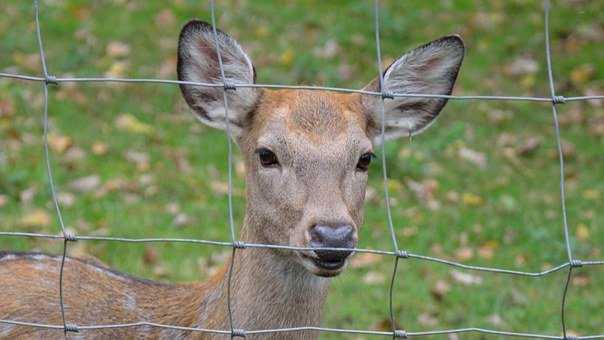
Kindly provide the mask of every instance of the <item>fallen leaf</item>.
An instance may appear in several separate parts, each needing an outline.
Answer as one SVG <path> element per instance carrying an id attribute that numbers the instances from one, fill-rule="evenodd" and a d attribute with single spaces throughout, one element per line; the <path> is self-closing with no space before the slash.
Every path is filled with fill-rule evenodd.
<path id="1" fill-rule="evenodd" d="M 488 260 L 492 259 L 496 250 L 498 246 L 497 242 L 495 241 L 487 241 L 481 246 L 480 247 L 478 251 L 479 256 L 483 258 Z"/>
<path id="2" fill-rule="evenodd" d="M 130 54 L 130 47 L 126 43 L 118 41 L 111 41 L 113 42 L 109 42 L 106 48 L 106 52 L 108 56 L 113 57 L 124 57 Z"/>
<path id="3" fill-rule="evenodd" d="M 371 272 L 368 272 L 363 276 L 362 281 L 367 284 L 372 285 L 381 284 L 385 282 L 385 277 L 382 273 L 374 271 L 369 271 Z"/>
<path id="4" fill-rule="evenodd" d="M 574 274 L 572 278 L 572 283 L 574 286 L 583 287 L 587 286 L 591 283 L 591 279 L 587 275 L 583 274 Z"/>
<path id="5" fill-rule="evenodd" d="M 171 202 L 171 203 L 166 204 L 165 208 L 166 212 L 167 212 L 173 215 L 178 214 L 176 213 L 180 212 L 180 208 L 179 204 L 175 202 Z"/>
<path id="6" fill-rule="evenodd" d="M 471 206 L 479 206 L 483 204 L 484 202 L 483 198 L 475 194 L 471 193 L 463 193 L 462 196 L 462 201 L 464 205 Z"/>
<path id="7" fill-rule="evenodd" d="M 459 260 L 462 261 L 466 261 L 472 259 L 474 256 L 474 252 L 472 248 L 468 247 L 462 247 L 458 249 L 457 249 L 455 253 L 455 257 Z"/>
<path id="8" fill-rule="evenodd" d="M 319 58 L 327 59 L 332 58 L 336 56 L 340 50 L 340 49 L 339 45 L 337 41 L 333 39 L 328 39 L 323 46 L 314 49 L 314 55 Z"/>
<path id="9" fill-rule="evenodd" d="M 517 149 L 517 153 L 522 156 L 528 156 L 534 154 L 536 150 L 540 147 L 541 143 L 541 140 L 537 137 L 528 137 Z"/>
<path id="10" fill-rule="evenodd" d="M 177 213 L 172 222 L 172 224 L 176 227 L 182 227 L 191 223 L 191 218 L 190 220 L 189 216 L 184 213 L 180 212 L 182 213 Z"/>
<path id="11" fill-rule="evenodd" d="M 67 186 L 76 191 L 81 192 L 88 192 L 93 190 L 97 188 L 101 183 L 99 175 L 89 175 L 91 176 L 82 177 L 72 181 Z"/>
<path id="12" fill-rule="evenodd" d="M 583 64 L 578 66 L 571 70 L 570 75 L 571 80 L 575 86 L 581 86 L 587 82 L 592 79 L 596 72 L 595 67 L 591 64 Z"/>
<path id="13" fill-rule="evenodd" d="M 5 195 L 0 194 L 0 208 L 6 205 L 8 201 L 8 197 Z"/>
<path id="14" fill-rule="evenodd" d="M 597 200 L 600 198 L 601 194 L 601 192 L 595 189 L 586 189 L 588 190 L 584 190 L 582 194 L 582 197 L 588 200 Z"/>
<path id="15" fill-rule="evenodd" d="M 480 276 L 468 273 L 461 272 L 456 270 L 452 270 L 450 273 L 454 281 L 464 285 L 479 285 L 483 283 L 483 278 Z"/>
<path id="16" fill-rule="evenodd" d="M 294 59 L 294 53 L 292 49 L 287 49 L 280 55 L 279 59 L 280 63 L 286 66 L 288 66 L 292 64 Z"/>
<path id="17" fill-rule="evenodd" d="M 66 151 L 69 147 L 71 147 L 73 143 L 71 138 L 69 136 L 65 136 L 52 133 L 48 135 L 48 142 L 51 149 L 55 152 L 59 154 L 61 154 Z"/>
<path id="18" fill-rule="evenodd" d="M 93 155 L 101 156 L 106 154 L 108 150 L 108 148 L 107 144 L 100 142 L 94 142 L 91 147 Z"/>
<path id="19" fill-rule="evenodd" d="M 513 62 L 507 65 L 504 70 L 506 74 L 514 76 L 523 76 L 528 74 L 532 74 L 536 73 L 539 69 L 539 64 L 533 57 L 529 56 L 521 56 L 513 61 Z"/>
<path id="20" fill-rule="evenodd" d="M 57 199 L 61 206 L 68 207 L 72 206 L 75 202 L 75 197 L 72 193 L 66 192 L 61 192 L 57 194 Z"/>
<path id="21" fill-rule="evenodd" d="M 105 76 L 115 78 L 119 78 L 124 76 L 126 71 L 128 67 L 128 63 L 125 61 L 117 61 L 113 63 L 109 69 L 105 74 Z"/>
<path id="22" fill-rule="evenodd" d="M 430 291 L 433 297 L 438 301 L 442 301 L 444 297 L 450 290 L 450 286 L 446 281 L 442 280 L 437 280 L 431 291 Z"/>
<path id="23" fill-rule="evenodd" d="M 459 157 L 467 161 L 468 161 L 482 169 L 486 168 L 487 163 L 487 159 L 485 154 L 465 147 L 461 147 L 458 152 Z"/>
<path id="24" fill-rule="evenodd" d="M 173 13 L 170 9 L 167 8 L 162 10 L 155 16 L 155 22 L 158 28 L 159 27 L 168 27 L 174 24 L 175 20 L 175 17 Z"/>
<path id="25" fill-rule="evenodd" d="M 585 224 L 581 223 L 577 226 L 576 231 L 576 238 L 582 241 L 587 241 L 590 237 L 590 231 L 588 227 Z"/>
<path id="26" fill-rule="evenodd" d="M 63 157 L 64 160 L 68 162 L 76 162 L 80 161 L 86 157 L 86 152 L 82 149 L 76 146 L 71 146 L 65 153 Z"/>
<path id="27" fill-rule="evenodd" d="M 28 227 L 45 227 L 51 224 L 51 217 L 46 211 L 39 209 L 26 213 L 20 220 L 20 225 Z"/>
<path id="28" fill-rule="evenodd" d="M 418 317 L 418 321 L 421 325 L 426 326 L 430 326 L 430 327 L 434 326 L 438 324 L 438 321 L 435 316 L 429 313 L 421 313 Z"/>
<path id="29" fill-rule="evenodd" d="M 152 134 L 154 132 L 154 128 L 150 125 L 144 123 L 139 120 L 134 116 L 127 113 L 125 113 L 118 116 L 115 122 L 115 124 L 118 129 L 132 133 L 148 135 Z"/>
<path id="30" fill-rule="evenodd" d="M 153 247 L 149 246 L 145 246 L 143 256 L 143 262 L 148 265 L 153 265 L 157 263 L 159 258 L 159 255 L 157 250 Z"/>
<path id="31" fill-rule="evenodd" d="M 149 160 L 149 156 L 148 154 L 144 152 L 140 152 L 132 150 L 127 150 L 125 153 L 125 158 L 130 162 L 135 163 L 138 170 L 141 171 L 145 171 L 149 170 L 150 166 Z"/>
<path id="32" fill-rule="evenodd" d="M 499 327 L 504 325 L 504 322 L 501 316 L 497 314 L 492 314 L 487 318 L 488 322 L 495 326 Z"/>
<path id="33" fill-rule="evenodd" d="M 592 118 L 591 118 L 588 123 L 589 128 L 588 130 L 590 134 L 597 136 L 604 136 L 604 115 L 601 116 Z"/>
<path id="34" fill-rule="evenodd" d="M 34 185 L 20 192 L 19 196 L 21 204 L 27 204 L 31 203 L 37 193 L 37 189 Z"/>

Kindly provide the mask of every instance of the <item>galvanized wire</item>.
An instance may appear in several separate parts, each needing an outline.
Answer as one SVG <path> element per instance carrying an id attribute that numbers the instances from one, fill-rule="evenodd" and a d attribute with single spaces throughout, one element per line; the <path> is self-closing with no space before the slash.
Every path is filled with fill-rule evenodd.
<path id="1" fill-rule="evenodd" d="M 550 97 L 479 95 L 445 95 L 418 93 L 387 93 L 391 97 L 436 98 L 455 100 L 486 100 L 544 102 L 551 104 L 554 129 L 560 169 L 560 198 L 565 244 L 568 261 L 545 270 L 535 272 L 464 264 L 446 259 L 423 255 L 399 249 L 393 226 L 387 181 L 388 181 L 384 144 L 384 102 L 386 98 L 384 94 L 380 39 L 379 0 L 373 1 L 379 91 L 368 91 L 334 87 L 272 84 L 228 84 L 225 76 L 215 20 L 215 0 L 209 0 L 214 41 L 219 64 L 222 83 L 205 83 L 164 79 L 95 77 L 55 77 L 49 73 L 43 43 L 39 17 L 39 0 L 34 0 L 36 35 L 42 68 L 42 76 L 0 73 L 0 79 L 7 79 L 38 82 L 42 83 L 44 99 L 43 117 L 44 135 L 44 155 L 49 187 L 62 235 L 22 232 L 0 232 L 1 237 L 31 237 L 63 241 L 59 281 L 59 295 L 62 320 L 62 325 L 56 325 L 16 320 L 0 320 L 1 324 L 60 330 L 67 336 L 68 332 L 120 328 L 153 327 L 185 331 L 228 335 L 232 337 L 250 334 L 289 333 L 307 331 L 327 332 L 345 334 L 360 334 L 401 338 L 453 334 L 474 333 L 513 337 L 557 339 L 603 339 L 604 334 L 580 336 L 568 336 L 567 329 L 565 307 L 574 268 L 604 265 L 604 260 L 580 260 L 573 258 L 566 209 L 564 160 L 556 105 L 567 102 L 604 99 L 604 95 L 565 97 L 556 94 L 553 74 L 549 19 L 550 5 L 548 0 L 543 1 L 546 57 Z M 388 225 L 393 245 L 393 251 L 358 248 L 320 248 L 324 250 L 349 250 L 359 253 L 368 253 L 395 257 L 389 289 L 389 310 L 392 332 L 307 326 L 275 329 L 251 330 L 239 330 L 234 327 L 231 300 L 231 284 L 236 250 L 251 248 L 297 250 L 316 250 L 316 248 L 242 242 L 236 239 L 232 202 L 232 140 L 229 116 L 227 90 L 235 90 L 239 88 L 289 89 L 354 93 L 379 97 L 379 111 L 381 118 L 382 173 Z M 112 236 L 74 235 L 65 228 L 54 181 L 48 140 L 49 126 L 48 110 L 49 102 L 48 86 L 62 83 L 124 83 L 147 84 L 180 84 L 222 88 L 225 109 L 228 150 L 228 218 L 231 241 L 223 241 L 182 238 L 133 238 Z M 232 252 L 227 279 L 227 299 L 230 330 L 209 329 L 197 327 L 187 327 L 142 321 L 133 323 L 85 325 L 70 324 L 66 321 L 63 294 L 63 274 L 68 242 L 78 240 L 135 243 L 173 242 L 232 247 Z M 399 258 L 436 263 L 465 270 L 534 278 L 541 278 L 568 268 L 561 304 L 561 316 L 562 336 L 554 335 L 505 331 L 473 327 L 415 332 L 397 329 L 393 308 L 393 296 Z"/>

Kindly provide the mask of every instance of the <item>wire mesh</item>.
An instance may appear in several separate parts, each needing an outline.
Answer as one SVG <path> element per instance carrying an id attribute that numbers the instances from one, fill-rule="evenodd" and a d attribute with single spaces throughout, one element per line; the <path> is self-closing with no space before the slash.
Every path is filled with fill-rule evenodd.
<path id="1" fill-rule="evenodd" d="M 5 73 L 0 73 L 0 78 L 41 83 L 43 88 L 43 121 L 44 157 L 48 184 L 61 234 L 51 234 L 24 232 L 0 232 L 1 237 L 18 237 L 41 238 L 63 242 L 59 280 L 58 298 L 61 311 L 62 325 L 10 320 L 0 320 L 1 324 L 24 326 L 45 329 L 63 330 L 66 338 L 69 332 L 122 328 L 152 327 L 203 333 L 229 335 L 233 338 L 256 334 L 280 333 L 284 334 L 305 331 L 382 336 L 400 338 L 469 333 L 485 334 L 512 337 L 556 339 L 604 339 L 604 334 L 577 336 L 568 335 L 566 320 L 566 302 L 574 268 L 604 265 L 604 260 L 581 260 L 574 258 L 570 241 L 566 205 L 564 156 L 562 150 L 557 106 L 566 102 L 604 99 L 604 95 L 566 97 L 556 94 L 553 73 L 549 17 L 551 6 L 549 0 L 543 2 L 546 62 L 550 97 L 474 95 L 440 95 L 424 93 L 384 93 L 380 39 L 380 0 L 373 0 L 374 28 L 379 87 L 380 92 L 333 87 L 269 84 L 252 84 L 226 83 L 215 21 L 216 6 L 214 0 L 210 0 L 211 21 L 222 83 L 205 83 L 165 79 L 94 77 L 56 77 L 50 73 L 45 54 L 40 21 L 40 0 L 34 0 L 34 17 L 37 41 L 43 74 L 39 76 Z M 543 102 L 551 104 L 553 125 L 559 165 L 559 185 L 564 241 L 568 260 L 549 269 L 537 272 L 521 271 L 502 268 L 469 265 L 441 258 L 412 253 L 399 248 L 393 226 L 387 180 L 386 153 L 384 149 L 384 118 L 381 129 L 383 193 L 387 216 L 387 224 L 393 245 L 393 250 L 353 248 L 320 248 L 324 250 L 349 250 L 359 253 L 369 253 L 393 257 L 394 261 L 388 294 L 392 331 L 379 331 L 308 326 L 273 329 L 245 330 L 236 328 L 233 322 L 231 299 L 231 284 L 235 257 L 238 249 L 257 248 L 295 250 L 316 250 L 311 247 L 250 243 L 237 240 L 232 208 L 232 166 L 233 162 L 227 91 L 246 88 L 290 89 L 355 93 L 380 97 L 379 114 L 384 117 L 384 99 L 401 97 L 442 98 L 452 100 L 486 100 Z M 228 147 L 227 163 L 228 167 L 228 223 L 231 242 L 183 238 L 132 238 L 104 236 L 75 235 L 66 229 L 57 195 L 48 140 L 49 105 L 48 86 L 64 83 L 85 83 L 137 83 L 141 84 L 156 83 L 170 85 L 180 84 L 222 88 L 224 106 L 226 113 L 226 131 Z M 144 321 L 129 323 L 78 325 L 66 321 L 63 297 L 63 270 L 68 251 L 68 243 L 74 241 L 94 241 L 136 243 L 154 243 L 169 242 L 230 247 L 232 251 L 227 279 L 227 296 L 229 329 L 225 330 L 178 326 Z M 413 332 L 396 328 L 393 306 L 393 296 L 399 259 L 430 262 L 467 270 L 507 275 L 540 278 L 567 269 L 561 301 L 560 315 L 561 335 L 516 332 L 472 327 Z"/>

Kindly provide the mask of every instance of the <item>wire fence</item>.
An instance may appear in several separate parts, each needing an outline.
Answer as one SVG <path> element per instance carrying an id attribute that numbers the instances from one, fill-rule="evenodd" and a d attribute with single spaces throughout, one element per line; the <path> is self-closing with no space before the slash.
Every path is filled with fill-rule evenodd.
<path id="1" fill-rule="evenodd" d="M 225 82 L 222 59 L 215 22 L 215 0 L 210 0 L 210 8 L 214 42 L 218 57 L 222 83 L 203 83 L 162 79 L 94 77 L 58 77 L 49 72 L 45 54 L 40 22 L 40 9 L 39 0 L 34 0 L 34 15 L 36 34 L 43 74 L 42 76 L 0 73 L 0 78 L 37 82 L 42 84 L 44 98 L 43 119 L 44 157 L 49 188 L 61 233 L 55 234 L 20 232 L 0 232 L 1 237 L 29 237 L 63 241 L 59 280 L 59 295 L 62 324 L 48 324 L 11 320 L 0 320 L 0 324 L 5 324 L 63 331 L 66 338 L 70 332 L 122 328 L 133 328 L 143 326 L 230 336 L 231 338 L 274 333 L 284 334 L 305 331 L 382 336 L 397 338 L 469 333 L 476 333 L 512 337 L 558 339 L 604 339 L 604 334 L 578 336 L 568 335 L 566 319 L 566 303 L 573 270 L 580 267 L 604 265 L 604 260 L 583 260 L 573 257 L 566 211 L 565 170 L 558 118 L 558 105 L 573 101 L 604 99 L 604 95 L 565 97 L 556 93 L 552 67 L 549 21 L 550 0 L 544 0 L 543 7 L 546 59 L 550 97 L 512 96 L 441 95 L 418 93 L 394 93 L 369 91 L 330 87 L 269 84 L 232 84 Z M 324 250 L 348 250 L 360 253 L 370 253 L 394 257 L 394 262 L 389 288 L 389 310 L 392 331 L 382 331 L 320 327 L 313 326 L 273 329 L 249 330 L 239 329 L 233 321 L 230 290 L 235 256 L 246 248 L 258 248 L 296 250 L 315 250 L 315 248 L 267 244 L 249 243 L 238 240 L 233 219 L 232 192 L 232 165 L 233 161 L 227 91 L 250 87 L 278 89 L 298 89 L 361 94 L 380 97 L 379 113 L 384 117 L 384 101 L 398 97 L 442 98 L 453 100 L 484 100 L 550 102 L 559 164 L 559 185 L 562 220 L 567 261 L 544 271 L 535 272 L 469 265 L 441 258 L 412 253 L 399 247 L 393 226 L 389 196 L 384 137 L 384 118 L 381 127 L 381 161 L 387 223 L 392 242 L 392 250 L 364 249 L 320 248 Z M 84 82 L 119 83 L 155 83 L 173 85 L 180 84 L 222 88 L 224 105 L 226 113 L 226 129 L 228 148 L 228 225 L 231 237 L 231 241 L 220 241 L 180 238 L 134 238 L 76 235 L 66 229 L 57 195 L 48 140 L 49 120 L 49 104 L 48 87 L 65 83 L 80 83 Z M 170 242 L 230 247 L 232 251 L 227 278 L 227 296 L 229 329 L 210 329 L 163 324 L 143 321 L 134 323 L 81 325 L 70 322 L 65 316 L 63 282 L 64 266 L 69 243 L 83 240 L 134 243 L 147 243 Z M 462 269 L 508 275 L 538 278 L 563 270 L 567 272 L 560 304 L 561 335 L 553 335 L 524 332 L 515 332 L 473 327 L 424 331 L 415 331 L 396 329 L 395 316 L 393 308 L 394 286 L 400 259 L 432 262 Z M 377 70 L 380 90 L 383 82 L 380 36 L 380 0 L 373 0 L 373 6 Z"/>

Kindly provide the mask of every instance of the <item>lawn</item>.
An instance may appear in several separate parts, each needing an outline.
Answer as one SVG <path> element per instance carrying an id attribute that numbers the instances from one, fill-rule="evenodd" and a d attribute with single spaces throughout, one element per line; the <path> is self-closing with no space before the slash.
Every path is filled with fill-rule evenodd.
<path id="1" fill-rule="evenodd" d="M 386 150 L 394 225 L 400 246 L 412 252 L 455 260 L 462 263 L 538 272 L 566 261 L 559 191 L 559 169 L 549 103 L 498 101 L 450 101 L 434 127 L 413 139 L 387 143 Z M 226 136 L 197 123 L 175 86 L 154 84 L 98 84 L 50 86 L 50 143 L 55 177 L 66 225 L 77 234 L 134 237 L 168 237 L 229 240 L 226 191 Z M 260 83 L 301 84 L 361 88 L 376 75 L 372 1 L 295 1 L 287 2 L 232 0 L 217 2 L 218 26 L 238 39 L 253 58 Z M 449 33 L 462 35 L 468 50 L 454 94 L 548 96 L 542 9 L 540 1 L 412 1 L 383 1 L 381 29 L 383 56 L 385 64 L 412 48 Z M 49 70 L 54 75 L 175 78 L 175 52 L 179 28 L 191 18 L 210 19 L 206 1 L 70 1 L 42 0 L 41 21 Z M 560 303 L 566 270 L 539 279 L 456 270 L 444 265 L 404 259 L 400 261 L 394 293 L 394 309 L 397 326 L 412 331 L 473 326 L 522 332 L 560 334 Z M 40 84 L 0 79 L 0 231 L 59 232 L 47 185 L 42 146 L 42 89 Z M 567 205 L 572 248 L 577 259 L 604 259 L 604 101 L 560 104 L 559 111 L 566 165 Z M 552 50 L 557 93 L 566 96 L 604 94 L 604 1 L 554 1 L 551 17 Z M 93 256 L 124 272 L 169 282 L 186 282 L 205 279 L 228 258 L 229 248 L 180 244 L 135 244 L 83 241 L 69 244 L 71 256 Z M 388 288 L 393 258 L 357 255 L 349 269 L 332 283 L 324 327 L 389 330 Z M 40 75 L 42 70 L 37 52 L 32 3 L 20 0 L 3 0 L 0 6 L 0 72 Z M 604 269 L 595 266 L 575 269 L 568 296 L 567 325 L 573 335 L 604 333 Z M 386 222 L 379 162 L 373 163 L 360 248 L 392 249 Z M 60 253 L 62 242 L 34 239 L 0 238 L 0 249 L 37 250 Z M 239 153 L 235 154 L 235 219 L 241 222 L 244 209 L 242 165 Z M 325 333 L 321 339 L 341 339 L 349 337 Z"/>

